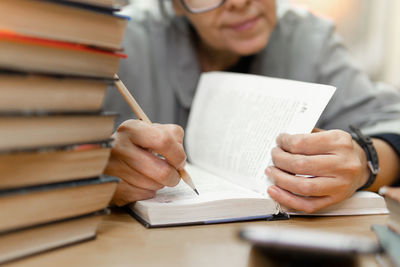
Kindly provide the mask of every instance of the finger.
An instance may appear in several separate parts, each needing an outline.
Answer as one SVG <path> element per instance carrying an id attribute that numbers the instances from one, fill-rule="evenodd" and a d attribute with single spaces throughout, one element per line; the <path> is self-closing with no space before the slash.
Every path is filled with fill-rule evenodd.
<path id="1" fill-rule="evenodd" d="M 292 154 L 285 151 L 278 147 L 277 147 L 272 150 L 271 154 L 274 165 L 280 169 L 285 171 L 289 173 L 306 175 L 319 176 L 333 176 L 337 167 L 341 165 L 339 158 L 335 155 L 308 155 Z"/>
<path id="2" fill-rule="evenodd" d="M 140 200 L 149 199 L 154 197 L 156 193 L 155 191 L 147 190 L 139 188 L 134 187 L 131 185 L 122 180 L 117 186 L 117 188 L 111 202 L 116 205 L 119 206 L 123 206 L 130 203 Z"/>
<path id="3" fill-rule="evenodd" d="M 397 198 L 400 202 L 400 188 L 392 187 L 386 187 L 386 193 L 384 195 L 394 199 L 396 200 Z"/>
<path id="4" fill-rule="evenodd" d="M 178 169 L 182 169 L 186 162 L 186 155 L 182 144 L 183 136 L 183 130 L 179 126 L 155 124 L 150 124 L 139 121 L 129 120 L 120 125 L 118 130 L 127 134 L 130 141 L 134 144 L 144 148 L 149 149 L 161 155 L 173 166 Z"/>
<path id="5" fill-rule="evenodd" d="M 304 197 L 293 194 L 276 186 L 270 186 L 268 189 L 268 193 L 272 199 L 284 206 L 300 211 L 307 213 L 313 213 L 319 210 L 328 206 L 336 203 L 331 196 L 313 197 Z"/>
<path id="6" fill-rule="evenodd" d="M 292 135 L 286 134 L 281 134 L 277 137 L 276 142 L 278 146 L 284 150 L 293 154 L 314 155 L 323 154 L 327 154 L 331 153 L 344 145 L 351 144 L 351 136 L 347 133 L 343 131 L 339 130 L 332 130 L 328 131 L 324 131 L 310 134 L 296 134 Z"/>
<path id="7" fill-rule="evenodd" d="M 123 160 L 129 167 L 135 170 L 145 176 L 150 178 L 159 183 L 166 186 L 174 186 L 178 184 L 180 179 L 179 175 L 176 169 L 167 162 L 165 160 L 161 159 L 152 153 L 131 143 L 125 144 L 116 143 L 112 152 L 112 156 Z"/>
<path id="8" fill-rule="evenodd" d="M 133 169 L 125 162 L 121 159 L 117 160 L 111 158 L 104 172 L 106 174 L 112 175 L 117 177 L 123 180 L 129 184 L 133 186 L 147 190 L 156 191 L 164 187 L 165 186 L 146 176 Z"/>
<path id="9" fill-rule="evenodd" d="M 174 124 L 164 124 L 166 125 L 160 124 L 155 124 L 158 125 L 164 128 L 171 133 L 174 138 L 178 143 L 183 144 L 184 132 L 183 128 L 181 126 Z"/>
<path id="10" fill-rule="evenodd" d="M 155 152 L 163 156 L 168 163 L 173 166 L 177 169 L 181 169 L 185 166 L 186 160 L 186 156 L 183 145 L 183 129 L 179 126 L 170 124 L 166 125 L 157 124 L 154 126 L 158 128 L 158 132 L 153 138 L 152 143 L 150 148 Z"/>
<path id="11" fill-rule="evenodd" d="M 344 187 L 339 179 L 326 177 L 318 177 L 310 178 L 292 175 L 285 172 L 275 167 L 268 167 L 266 170 L 266 175 L 272 179 L 277 186 L 290 192 L 303 196 L 324 196 L 333 195 Z"/>

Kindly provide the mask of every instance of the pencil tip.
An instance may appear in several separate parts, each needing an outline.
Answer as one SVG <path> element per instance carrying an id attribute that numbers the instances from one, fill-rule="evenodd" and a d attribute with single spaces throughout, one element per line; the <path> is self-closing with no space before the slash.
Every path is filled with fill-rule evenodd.
<path id="1" fill-rule="evenodd" d="M 193 189 L 196 194 L 199 195 L 199 191 L 198 193 L 197 189 Z"/>

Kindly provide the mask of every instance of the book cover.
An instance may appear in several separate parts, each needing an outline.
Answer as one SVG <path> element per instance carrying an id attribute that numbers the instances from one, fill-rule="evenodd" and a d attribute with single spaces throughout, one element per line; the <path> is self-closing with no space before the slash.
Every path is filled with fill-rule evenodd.
<path id="1" fill-rule="evenodd" d="M 4 112 L 0 113 L 0 127 L 2 130 L 0 133 L 0 150 L 9 150 L 33 148 L 40 146 L 50 146 L 79 143 L 83 143 L 101 141 L 111 137 L 114 127 L 115 113 L 99 112 L 78 113 L 74 112 L 64 113 L 55 113 L 43 111 L 36 112 L 32 111 L 26 112 Z"/>
<path id="2" fill-rule="evenodd" d="M 79 43 L 111 50 L 121 50 L 121 45 L 127 22 L 129 17 L 113 13 L 112 10 L 102 7 L 67 1 L 42 1 L 20 0 L 2 0 L 2 9 L 0 9 L 1 24 L 1 28 L 5 30 L 9 30 L 19 34 L 35 37 L 75 43 Z"/>
<path id="3" fill-rule="evenodd" d="M 43 147 L 32 148 L 28 149 L 22 148 L 21 149 L 0 151 L 0 190 L 21 187 L 77 180 L 98 176 L 102 174 L 107 163 L 111 150 L 111 139 L 99 142 Z"/>
<path id="4" fill-rule="evenodd" d="M 21 188 L 0 190 L 0 216 L 2 219 L 0 222 L 0 232 L 10 231 L 21 228 L 50 222 L 76 216 L 82 215 L 106 208 L 113 195 L 119 180 L 112 177 L 103 176 L 69 182 L 64 182 L 44 185 L 25 187 Z"/>
<path id="5" fill-rule="evenodd" d="M 126 55 L 105 50 L 96 49 L 85 45 L 51 40 L 23 35 L 13 32 L 0 29 L 0 49 L 9 53 L 0 53 L 0 69 L 5 69 L 17 71 L 42 73 L 60 75 L 70 75 L 87 77 L 112 78 L 118 69 L 120 57 L 125 59 Z"/>
<path id="6" fill-rule="evenodd" d="M 102 107 L 107 89 L 112 83 L 113 79 L 92 79 L 83 77 L 69 76 L 62 76 L 40 75 L 30 73 L 12 72 L 0 71 L 0 112 L 28 112 L 32 111 L 37 112 L 75 112 L 79 113 L 90 112 L 99 112 Z"/>
<path id="7" fill-rule="evenodd" d="M 37 225 L 0 233 L 0 264 L 3 264 L 12 260 L 16 260 L 24 257 L 43 252 L 86 241 L 96 239 L 96 229 L 103 216 L 109 214 L 109 209 L 104 209 L 95 212 L 74 217 L 54 221 L 47 223 Z"/>

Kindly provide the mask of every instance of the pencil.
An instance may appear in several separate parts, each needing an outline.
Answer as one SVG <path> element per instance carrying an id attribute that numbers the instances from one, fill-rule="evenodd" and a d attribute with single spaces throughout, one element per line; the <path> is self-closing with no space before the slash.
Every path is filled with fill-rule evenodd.
<path id="1" fill-rule="evenodd" d="M 138 119 L 150 124 L 152 124 L 150 120 L 141 108 L 137 102 L 134 98 L 130 93 L 123 83 L 119 78 L 117 74 L 115 74 L 114 77 L 115 78 L 114 83 L 116 87 L 127 103 L 133 112 L 134 112 Z M 185 169 L 180 169 L 182 170 L 177 170 L 183 181 L 190 186 L 197 195 L 199 195 L 199 193 L 194 184 L 190 176 Z"/>

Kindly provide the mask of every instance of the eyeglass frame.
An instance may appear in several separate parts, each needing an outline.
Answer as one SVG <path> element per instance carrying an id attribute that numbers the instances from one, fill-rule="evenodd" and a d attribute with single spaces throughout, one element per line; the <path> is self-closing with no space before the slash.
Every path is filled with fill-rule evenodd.
<path id="1" fill-rule="evenodd" d="M 189 7 L 186 2 L 186 0 L 180 0 L 185 9 L 189 12 L 195 14 L 204 13 L 215 9 L 221 6 L 225 3 L 226 0 L 220 0 L 220 3 L 217 5 L 213 7 L 208 8 L 199 10 L 194 10 Z"/>

